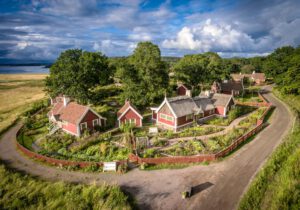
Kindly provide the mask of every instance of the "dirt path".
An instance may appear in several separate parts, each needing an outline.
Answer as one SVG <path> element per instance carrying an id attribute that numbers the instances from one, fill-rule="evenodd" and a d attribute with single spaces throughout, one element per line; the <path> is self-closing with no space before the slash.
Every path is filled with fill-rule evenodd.
<path id="1" fill-rule="evenodd" d="M 77 172 L 71 172 L 39 164 L 36 162 L 25 157 L 18 152 L 14 143 L 15 134 L 20 125 L 15 126 L 6 133 L 0 142 L 0 158 L 7 162 L 10 166 L 47 180 L 61 180 L 70 182 L 95 183 L 101 183 L 103 182 L 119 184 L 125 190 L 133 194 L 136 198 L 141 209 L 203 209 L 207 210 L 214 209 L 230 210 L 236 208 L 240 197 L 247 187 L 249 182 L 272 152 L 275 147 L 281 142 L 283 136 L 291 125 L 291 115 L 285 106 L 269 94 L 265 96 L 277 107 L 274 112 L 271 119 L 272 121 L 271 125 L 258 134 L 254 140 L 245 145 L 231 156 L 223 161 L 218 163 L 213 163 L 207 166 L 201 165 L 190 167 L 183 169 L 172 170 L 142 171 L 135 169 L 124 175 L 118 175 L 111 173 L 93 174 Z M 190 199 L 182 200 L 180 192 L 185 185 L 190 185 L 195 187 L 195 194 Z"/>

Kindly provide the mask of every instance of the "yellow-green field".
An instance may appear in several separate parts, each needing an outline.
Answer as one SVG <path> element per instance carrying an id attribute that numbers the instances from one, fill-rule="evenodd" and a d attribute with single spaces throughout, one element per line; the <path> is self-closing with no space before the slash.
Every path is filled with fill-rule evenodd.
<path id="1" fill-rule="evenodd" d="M 31 103 L 45 97 L 44 88 L 44 79 L 48 74 L 0 74 L 0 133 L 13 123 L 17 119 L 19 115 L 26 111 Z"/>

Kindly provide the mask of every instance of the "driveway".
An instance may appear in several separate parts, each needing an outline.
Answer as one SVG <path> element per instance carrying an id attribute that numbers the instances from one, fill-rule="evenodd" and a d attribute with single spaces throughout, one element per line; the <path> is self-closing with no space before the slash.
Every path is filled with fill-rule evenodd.
<path id="1" fill-rule="evenodd" d="M 285 105 L 284 105 L 269 93 L 265 94 L 266 98 L 276 106 L 276 108 L 271 118 L 271 125 L 267 127 L 257 135 L 255 139 L 245 145 L 231 156 L 220 162 L 212 163 L 207 166 L 202 165 L 192 166 L 187 168 L 170 170 L 168 169 L 152 171 L 142 171 L 135 169 L 124 175 L 119 175 L 112 173 L 103 173 L 99 174 L 75 172 L 71 172 L 40 164 L 32 160 L 25 157 L 17 151 L 14 141 L 16 132 L 21 125 L 16 125 L 5 134 L 0 142 L 0 158 L 12 167 L 47 180 L 55 180 L 79 183 L 94 183 L 99 184 L 103 182 L 120 185 L 122 189 L 132 194 L 136 199 L 141 209 L 202 209 L 206 210 L 215 209 L 230 210 L 236 208 L 241 196 L 246 189 L 249 183 L 265 161 L 270 155 L 276 146 L 281 142 L 291 125 L 292 117 Z M 194 187 L 195 194 L 190 199 L 182 200 L 180 192 L 186 185 Z"/>

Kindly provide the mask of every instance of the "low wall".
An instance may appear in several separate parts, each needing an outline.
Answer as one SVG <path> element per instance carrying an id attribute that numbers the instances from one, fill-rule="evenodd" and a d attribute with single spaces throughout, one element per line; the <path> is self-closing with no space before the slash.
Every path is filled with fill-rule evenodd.
<path id="1" fill-rule="evenodd" d="M 52 165 L 61 166 L 79 166 L 80 168 L 84 168 L 93 165 L 103 166 L 103 162 L 98 162 L 80 161 L 74 161 L 64 160 L 48 157 L 34 152 L 29 150 L 22 145 L 16 140 L 15 142 L 17 147 L 22 153 L 31 158 L 33 158 Z M 123 160 L 125 161 L 117 161 L 117 166 L 125 163 L 128 160 Z M 17 131 L 16 137 L 19 135 L 21 130 L 23 126 Z"/>
<path id="2" fill-rule="evenodd" d="M 260 94 L 262 93 L 258 93 L 258 97 L 264 102 L 243 102 L 235 101 L 236 104 L 239 105 L 251 106 L 260 107 L 268 107 L 273 105 L 262 95 Z"/>

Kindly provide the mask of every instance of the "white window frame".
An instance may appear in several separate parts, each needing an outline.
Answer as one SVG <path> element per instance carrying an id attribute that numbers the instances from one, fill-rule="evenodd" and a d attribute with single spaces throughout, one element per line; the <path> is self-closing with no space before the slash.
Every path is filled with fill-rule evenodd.
<path id="1" fill-rule="evenodd" d="M 215 112 L 214 108 L 213 110 L 212 108 L 209 112 L 210 115 L 214 114 Z"/>
<path id="2" fill-rule="evenodd" d="M 80 129 L 83 130 L 89 128 L 87 126 L 87 122 L 82 122 L 84 123 L 80 123 Z M 85 128 L 83 128 L 83 125 L 85 125 Z"/>
<path id="3" fill-rule="evenodd" d="M 160 118 L 161 118 L 168 121 L 173 122 L 174 120 L 175 119 L 171 116 L 167 115 L 163 113 L 160 113 Z"/>
<path id="4" fill-rule="evenodd" d="M 99 119 L 93 119 L 92 124 L 93 122 L 93 127 L 100 125 L 99 124 Z M 95 124 L 95 122 L 96 122 L 96 123 Z"/>
<path id="5" fill-rule="evenodd" d="M 186 121 L 191 120 L 193 120 L 193 114 L 188 114 L 190 115 L 186 115 Z"/>

